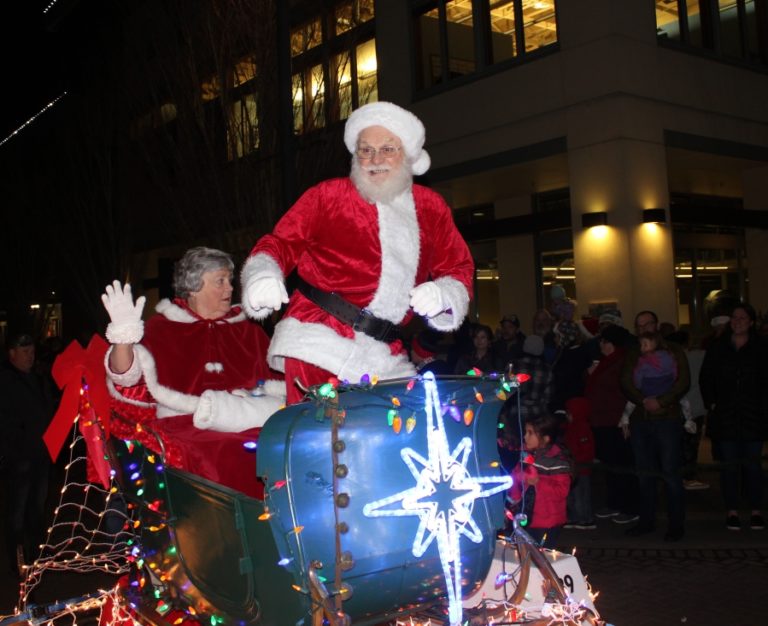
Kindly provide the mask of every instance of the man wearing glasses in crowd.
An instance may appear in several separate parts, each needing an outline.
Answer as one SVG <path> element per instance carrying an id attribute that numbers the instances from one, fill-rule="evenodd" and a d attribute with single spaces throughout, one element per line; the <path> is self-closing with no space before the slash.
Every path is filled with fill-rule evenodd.
<path id="1" fill-rule="evenodd" d="M 455 226 L 450 209 L 440 195 L 413 182 L 413 176 L 426 173 L 431 162 L 424 148 L 425 128 L 415 115 L 391 103 L 377 101 L 354 111 L 345 125 L 344 142 L 352 156 L 351 176 L 325 181 L 308 190 L 277 224 L 273 232 L 259 240 L 242 270 L 243 304 L 250 317 L 261 320 L 288 303 L 287 311 L 276 328 L 267 357 L 271 367 L 286 373 L 288 403 L 301 400 L 303 387 L 326 382 L 331 375 L 357 383 L 366 373 L 383 379 L 414 375 L 415 371 L 400 340 L 399 330 L 415 313 L 424 317 L 430 327 L 444 332 L 458 328 L 468 310 L 474 267 L 470 252 Z M 299 285 L 289 300 L 284 279 L 297 268 Z"/>

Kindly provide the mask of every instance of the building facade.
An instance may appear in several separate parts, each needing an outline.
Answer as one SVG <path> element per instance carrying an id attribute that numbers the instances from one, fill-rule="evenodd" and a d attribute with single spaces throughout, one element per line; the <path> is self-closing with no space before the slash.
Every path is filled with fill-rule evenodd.
<path id="1" fill-rule="evenodd" d="M 217 245 L 242 258 L 257 236 L 267 231 L 302 191 L 323 178 L 346 173 L 350 161 L 342 141 L 344 120 L 354 108 L 375 100 L 390 100 L 415 112 L 425 123 L 432 167 L 422 180 L 446 196 L 477 263 L 474 319 L 495 327 L 502 313 L 517 313 L 526 332 L 536 309 L 547 306 L 552 285 L 560 284 L 584 316 L 618 306 L 628 326 L 637 310 L 653 309 L 662 320 L 704 331 L 723 294 L 750 301 L 762 312 L 768 305 L 768 175 L 768 0 L 293 0 L 286 2 L 219 0 L 201 4 L 164 0 L 137 3 L 112 19 L 114 34 L 101 44 L 113 46 L 113 83 L 93 90 L 117 102 L 109 154 L 116 159 L 113 197 L 130 220 L 155 220 L 156 227 L 132 233 L 129 275 L 152 299 L 167 294 L 172 259 L 192 244 Z"/>

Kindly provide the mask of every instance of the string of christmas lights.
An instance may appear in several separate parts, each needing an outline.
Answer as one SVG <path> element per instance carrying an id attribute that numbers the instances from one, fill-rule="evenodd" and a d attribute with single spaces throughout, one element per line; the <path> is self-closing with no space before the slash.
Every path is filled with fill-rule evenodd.
<path id="1" fill-rule="evenodd" d="M 58 0 L 51 0 L 51 1 L 43 10 L 43 14 L 47 13 L 53 8 L 56 3 L 57 5 Z"/>
<path id="2" fill-rule="evenodd" d="M 35 561 L 24 569 L 15 619 L 37 626 L 46 626 L 64 615 L 76 626 L 78 619 L 98 613 L 99 624 L 115 626 L 143 621 L 134 611 L 133 598 L 145 606 L 151 602 L 152 611 L 176 626 L 225 626 L 233 623 L 231 618 L 203 602 L 180 601 L 184 594 L 174 587 L 178 582 L 171 573 L 180 561 L 173 543 L 149 541 L 159 549 L 149 549 L 141 543 L 157 533 L 167 534 L 167 499 L 163 458 L 128 438 L 111 448 L 109 488 L 80 479 L 86 475 L 85 440 L 78 425 L 82 419 L 87 426 L 97 420 L 88 399 L 88 386 L 83 384 L 79 393 L 84 397 L 75 424 L 63 486 L 53 520 Z M 413 452 L 402 457 L 415 477 L 436 480 L 443 471 L 456 474 L 456 478 L 473 483 L 470 501 L 508 485 L 497 477 L 472 477 L 466 474 L 466 461 L 471 450 L 470 440 L 462 440 L 451 452 L 441 426 L 443 414 L 469 425 L 464 406 L 457 407 L 458 420 L 452 413 L 452 398 L 439 398 L 433 379 L 420 379 L 426 388 L 426 417 L 430 424 L 430 458 L 440 463 L 433 467 L 432 461 Z M 460 567 L 459 547 L 442 532 L 447 519 L 433 529 L 429 524 L 431 507 L 420 510 L 415 501 L 393 514 L 415 514 L 420 517 L 424 531 L 413 540 L 420 553 L 435 539 L 443 559 L 448 605 L 434 613 L 413 614 L 408 621 L 389 622 L 401 626 L 427 626 L 461 622 L 461 584 L 455 573 Z M 44 576 L 56 572 L 99 573 L 106 579 L 117 579 L 112 586 L 76 598 L 47 605 L 30 604 L 30 593 L 41 585 Z M 565 603 L 546 602 L 541 606 L 518 607 L 505 602 L 501 619 L 497 610 L 488 623 L 546 620 L 550 624 L 582 624 L 584 607 L 570 600 Z M 471 518 L 471 503 L 457 492 L 449 516 L 456 531 L 475 541 L 478 531 Z M 406 389 L 406 397 L 387 396 L 393 409 L 416 413 Z M 323 420 L 328 398 L 334 396 L 339 384 L 331 385 L 316 395 L 316 402 L 323 407 Z M 504 395 L 519 383 L 499 378 L 499 392 Z M 388 393 L 371 380 L 362 382 L 372 394 Z M 381 501 L 369 504 L 369 513 L 387 514 Z M 396 416 L 386 418 L 397 437 Z M 116 472 L 127 497 L 127 503 L 118 487 Z M 484 400 L 475 389 L 475 400 L 479 405 Z M 285 481 L 277 481 L 271 488 L 283 488 Z M 472 624 L 482 623 L 475 612 Z M 138 508 L 132 502 L 137 499 L 144 503 Z M 303 526 L 292 529 L 298 535 Z"/>
<path id="3" fill-rule="evenodd" d="M 85 442 L 80 430 L 76 426 L 69 448 L 69 457 L 65 469 L 64 483 L 59 494 L 59 499 L 44 541 L 39 547 L 38 555 L 32 563 L 23 566 L 15 615 L 21 617 L 29 616 L 28 622 L 35 624 L 47 624 L 63 616 L 70 616 L 73 626 L 77 623 L 77 615 L 100 613 L 105 606 L 110 606 L 112 611 L 119 610 L 115 588 L 101 589 L 75 598 L 40 605 L 30 602 L 31 595 L 49 575 L 56 573 L 101 574 L 98 581 L 103 585 L 128 572 L 130 565 L 126 557 L 129 546 L 133 540 L 132 525 L 128 512 L 114 485 L 108 491 L 98 485 L 77 479 L 86 474 Z M 15 617 L 0 615 L 0 622 Z"/>
<path id="4" fill-rule="evenodd" d="M 0 142 L 0 147 L 11 140 L 42 115 L 58 103 L 67 93 L 66 91 L 47 104 L 38 112 L 30 118 L 1 141 Z"/>

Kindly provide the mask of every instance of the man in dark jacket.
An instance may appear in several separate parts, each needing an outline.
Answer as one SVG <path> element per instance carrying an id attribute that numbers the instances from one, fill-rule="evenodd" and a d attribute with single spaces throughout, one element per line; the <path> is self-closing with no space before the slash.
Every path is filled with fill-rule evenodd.
<path id="1" fill-rule="evenodd" d="M 655 531 L 656 477 L 660 471 L 666 486 L 668 519 L 668 528 L 664 538 L 668 541 L 679 541 L 684 535 L 685 510 L 682 477 L 682 447 L 683 419 L 680 401 L 688 390 L 690 383 L 689 365 L 680 346 L 670 343 L 665 345 L 673 357 L 677 374 L 670 388 L 658 396 L 645 396 L 635 383 L 634 372 L 640 356 L 639 348 L 633 347 L 628 350 L 621 372 L 621 388 L 627 398 L 636 405 L 630 417 L 630 442 L 634 454 L 640 489 L 641 500 L 639 509 L 640 519 L 637 526 L 629 530 L 628 534 L 638 536 Z M 658 332 L 658 318 L 653 311 L 641 311 L 634 320 L 637 334 Z"/>
<path id="2" fill-rule="evenodd" d="M 0 421 L 4 428 L 2 452 L 6 499 L 6 545 L 11 565 L 14 570 L 34 557 L 38 544 L 44 539 L 45 521 L 45 503 L 47 495 L 51 462 L 42 438 L 53 414 L 54 406 L 51 385 L 34 371 L 35 347 L 31 336 L 23 334 L 11 338 L 8 344 L 8 360 L 0 366 Z"/>

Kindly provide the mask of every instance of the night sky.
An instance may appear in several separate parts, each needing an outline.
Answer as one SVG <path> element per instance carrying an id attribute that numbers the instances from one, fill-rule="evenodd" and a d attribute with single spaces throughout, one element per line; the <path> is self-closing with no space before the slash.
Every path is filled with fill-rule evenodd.
<path id="1" fill-rule="evenodd" d="M 65 82 L 62 71 L 61 38 L 57 32 L 46 27 L 47 18 L 42 12 L 52 0 L 6 0 L 0 19 L 0 75 L 2 77 L 2 95 L 0 99 L 0 141 L 41 109 L 64 90 Z"/>

